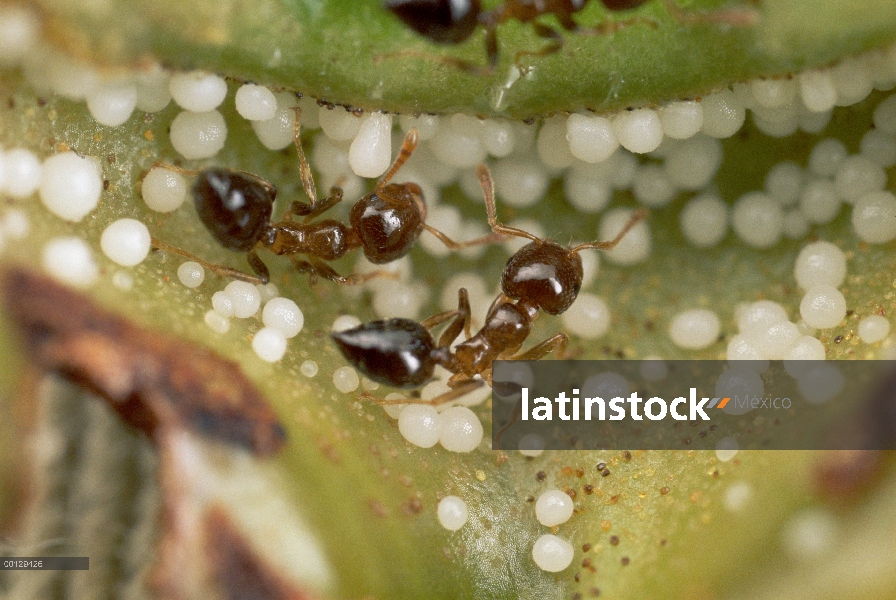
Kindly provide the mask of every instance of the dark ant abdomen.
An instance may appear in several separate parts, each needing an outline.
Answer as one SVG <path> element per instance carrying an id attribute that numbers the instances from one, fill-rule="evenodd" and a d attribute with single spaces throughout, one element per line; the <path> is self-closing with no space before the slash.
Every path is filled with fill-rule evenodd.
<path id="1" fill-rule="evenodd" d="M 406 255 L 416 242 L 423 230 L 426 214 L 425 205 L 422 200 L 422 191 L 415 183 L 391 184 L 362 198 L 351 209 L 349 218 L 354 231 L 359 238 L 365 254 L 369 261 L 375 264 L 382 264 L 394 261 Z"/>
<path id="2" fill-rule="evenodd" d="M 360 242 L 352 229 L 340 222 L 332 219 L 327 219 L 306 224 L 282 222 L 272 227 L 273 235 L 268 248 L 277 255 L 303 254 L 311 255 L 326 261 L 331 261 L 341 258 L 349 251 L 359 246 Z"/>
<path id="3" fill-rule="evenodd" d="M 250 251 L 268 227 L 273 207 L 276 191 L 273 186 L 265 187 L 258 186 L 257 179 L 245 174 L 221 168 L 213 168 L 200 172 L 193 187 L 193 195 L 198 215 L 208 230 L 222 246 L 235 251 Z"/>
<path id="4" fill-rule="evenodd" d="M 466 3 L 455 0 L 388 0 L 384 5 L 406 24 L 418 33 L 437 43 L 454 44 L 459 43 L 470 37 L 478 24 L 478 19 L 481 9 L 479 0 L 470 0 Z"/>
<path id="5" fill-rule="evenodd" d="M 330 334 L 343 355 L 367 377 L 373 380 L 393 387 L 406 388 L 420 387 L 431 379 L 434 371 L 435 363 L 433 356 L 436 345 L 432 337 L 425 327 L 419 323 L 408 319 L 396 318 L 365 323 L 351 329 Z"/>
<path id="6" fill-rule="evenodd" d="M 502 291 L 509 297 L 518 299 L 524 298 L 530 301 L 549 314 L 556 315 L 565 312 L 575 300 L 582 286 L 583 272 L 581 257 L 569 249 L 551 241 L 529 243 L 518 251 L 508 260 L 502 275 Z"/>

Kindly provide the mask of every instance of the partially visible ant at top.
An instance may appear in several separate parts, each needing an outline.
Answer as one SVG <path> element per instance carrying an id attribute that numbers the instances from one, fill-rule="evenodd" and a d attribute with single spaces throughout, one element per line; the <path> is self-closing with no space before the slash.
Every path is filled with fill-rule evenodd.
<path id="1" fill-rule="evenodd" d="M 369 322 L 347 330 L 331 334 L 343 355 L 368 378 L 398 388 L 417 388 L 431 380 L 436 366 L 442 366 L 453 374 L 448 381 L 449 390 L 429 401 L 415 400 L 377 401 L 381 404 L 426 402 L 435 405 L 453 400 L 473 391 L 485 383 L 492 384 L 492 364 L 494 360 L 537 360 L 552 352 L 562 356 L 569 344 L 566 334 L 558 333 L 519 354 L 541 309 L 555 315 L 565 312 L 575 300 L 581 287 L 583 274 L 580 252 L 586 249 L 610 250 L 616 246 L 632 228 L 646 217 L 646 211 L 637 211 L 613 240 L 587 243 L 570 248 L 497 222 L 492 179 L 487 167 L 479 164 L 477 172 L 484 194 L 489 224 L 495 234 L 522 237 L 533 240 L 509 258 L 502 275 L 502 290 L 489 309 L 483 326 L 476 334 L 470 335 L 470 307 L 466 289 L 459 289 L 458 309 L 436 315 L 421 322 L 400 318 Z M 454 319 L 436 342 L 429 330 Z M 466 340 L 450 348 L 462 331 L 466 334 Z"/>
<path id="2" fill-rule="evenodd" d="M 305 259 L 294 257 L 293 262 L 300 271 L 309 273 L 312 283 L 319 277 L 345 284 L 359 284 L 373 277 L 391 275 L 382 271 L 342 276 L 325 263 L 341 258 L 351 250 L 361 248 L 370 263 L 383 264 L 397 260 L 408 253 L 425 229 L 453 250 L 500 241 L 504 237 L 495 233 L 464 242 L 456 242 L 442 232 L 426 223 L 427 209 L 420 185 L 410 182 L 398 184 L 389 182 L 411 156 L 418 143 L 417 129 L 409 130 L 394 162 L 382 177 L 373 192 L 362 197 L 350 209 L 348 225 L 333 219 L 314 220 L 343 199 L 342 190 L 337 187 L 331 189 L 330 195 L 319 203 L 313 178 L 302 148 L 300 137 L 301 110 L 297 108 L 294 129 L 294 141 L 298 153 L 300 178 L 310 203 L 292 202 L 277 222 L 271 220 L 276 191 L 273 184 L 254 174 L 222 168 L 213 168 L 197 171 L 161 164 L 155 166 L 197 177 L 192 193 L 199 217 L 212 236 L 225 248 L 245 253 L 254 276 L 230 267 L 208 263 L 181 249 L 153 238 L 152 243 L 155 248 L 190 258 L 220 275 L 253 283 L 267 283 L 270 278 L 268 269 L 257 253 L 256 248 L 265 248 L 277 255 L 304 255 Z M 300 222 L 293 221 L 293 217 L 304 217 Z"/>
<path id="3" fill-rule="evenodd" d="M 455 66 L 467 72 L 486 75 L 492 74 L 497 67 L 499 54 L 497 38 L 497 27 L 509 19 L 532 24 L 535 33 L 540 37 L 551 40 L 550 44 L 538 51 L 517 53 L 515 63 L 522 74 L 527 70 L 520 66 L 521 56 L 544 56 L 557 52 L 565 44 L 561 32 L 536 20 L 545 15 L 554 15 L 564 30 L 570 32 L 607 35 L 625 27 L 640 24 L 657 27 L 657 22 L 649 18 L 638 16 L 623 20 L 610 20 L 591 28 L 578 25 L 572 16 L 585 8 L 588 0 L 507 0 L 491 10 L 483 10 L 480 0 L 385 0 L 384 5 L 412 29 L 433 42 L 444 44 L 458 44 L 470 38 L 478 26 L 484 27 L 487 65 L 483 67 L 463 60 L 446 57 L 425 57 Z M 756 11 L 746 8 L 736 8 L 706 13 L 692 13 L 681 10 L 674 0 L 662 0 L 673 18 L 682 23 L 707 24 L 717 23 L 741 26 L 753 25 L 757 19 Z M 622 12 L 640 7 L 651 0 L 600 0 L 605 8 L 613 12 Z M 398 54 L 422 55 L 411 52 Z"/>

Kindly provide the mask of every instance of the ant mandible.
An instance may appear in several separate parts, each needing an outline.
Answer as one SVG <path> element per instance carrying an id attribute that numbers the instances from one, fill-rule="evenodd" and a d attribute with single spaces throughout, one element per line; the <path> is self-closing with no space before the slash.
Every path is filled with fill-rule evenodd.
<path id="1" fill-rule="evenodd" d="M 396 159 L 379 181 L 373 192 L 364 196 L 355 203 L 349 213 L 350 226 L 333 219 L 314 220 L 343 199 L 342 190 L 337 187 L 331 189 L 330 196 L 318 203 L 314 180 L 301 145 L 300 134 L 301 110 L 297 108 L 294 129 L 294 142 L 298 153 L 300 178 L 310 203 L 292 202 L 277 223 L 270 221 L 277 189 L 271 183 L 254 174 L 221 168 L 192 171 L 169 165 L 157 166 L 197 177 L 192 193 L 199 217 L 212 236 L 225 248 L 245 253 L 254 276 L 230 267 L 208 263 L 181 249 L 153 238 L 153 246 L 194 260 L 218 274 L 252 283 L 267 283 L 270 278 L 268 269 L 255 250 L 261 246 L 278 255 L 304 255 L 306 259 L 293 258 L 296 268 L 310 275 L 312 282 L 319 276 L 342 284 L 359 284 L 373 277 L 390 274 L 379 271 L 342 276 L 325 263 L 341 258 L 351 250 L 361 248 L 370 263 L 383 264 L 397 260 L 408 253 L 425 229 L 453 250 L 499 241 L 503 236 L 492 234 L 460 243 L 425 222 L 427 211 L 421 187 L 411 182 L 398 184 L 389 182 L 411 156 L 418 143 L 417 129 L 411 129 L 407 134 Z M 292 221 L 294 216 L 303 217 L 301 222 Z"/>
<path id="2" fill-rule="evenodd" d="M 450 390 L 428 401 L 414 400 L 378 401 L 382 404 L 423 402 L 435 405 L 453 400 L 473 391 L 485 383 L 490 385 L 493 360 L 538 360 L 553 351 L 562 356 L 568 345 L 568 337 L 560 332 L 518 355 L 519 350 L 530 334 L 532 325 L 541 310 L 556 315 L 566 311 L 575 300 L 581 287 L 583 274 L 580 252 L 586 249 L 609 250 L 616 246 L 633 227 L 646 217 L 646 210 L 637 211 L 613 240 L 587 243 L 570 248 L 497 222 L 492 179 L 487 167 L 479 164 L 477 172 L 484 195 L 490 226 L 495 234 L 522 237 L 533 240 L 509 258 L 502 275 L 502 290 L 489 309 L 483 327 L 470 337 L 470 307 L 466 289 L 460 288 L 458 308 L 431 317 L 420 323 L 404 318 L 373 321 L 331 335 L 345 358 L 368 378 L 398 388 L 414 388 L 422 386 L 432 378 L 436 366 L 442 366 L 453 374 L 448 381 Z M 429 330 L 451 319 L 455 319 L 436 342 Z M 451 349 L 451 345 L 461 332 L 465 331 L 467 339 Z"/>
<path id="3" fill-rule="evenodd" d="M 471 73 L 492 74 L 498 65 L 497 26 L 509 20 L 531 23 L 537 36 L 551 40 L 551 44 L 536 52 L 518 52 L 515 61 L 520 71 L 519 60 L 523 55 L 544 56 L 557 52 L 563 45 L 563 38 L 559 30 L 535 20 L 544 15 L 554 15 L 563 29 L 570 32 L 608 34 L 630 25 L 641 24 L 657 27 L 657 23 L 650 18 L 636 17 L 621 21 L 608 21 L 593 28 L 580 27 L 573 19 L 573 15 L 583 10 L 588 0 L 507 0 L 491 10 L 482 10 L 480 0 L 385 0 L 385 7 L 397 16 L 413 30 L 434 42 L 444 44 L 456 44 L 466 41 L 480 24 L 485 30 L 485 48 L 488 65 L 484 68 L 460 59 L 431 57 Z M 742 26 L 755 24 L 756 12 L 745 8 L 718 11 L 714 13 L 689 13 L 681 10 L 673 0 L 663 0 L 670 14 L 678 21 L 684 23 L 721 23 Z M 640 7 L 651 0 L 600 0 L 605 8 L 614 12 L 626 11 Z"/>

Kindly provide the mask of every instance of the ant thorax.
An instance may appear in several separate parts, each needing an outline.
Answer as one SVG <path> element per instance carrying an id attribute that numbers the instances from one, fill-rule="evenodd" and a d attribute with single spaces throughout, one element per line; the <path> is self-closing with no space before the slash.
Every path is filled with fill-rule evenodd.
<path id="1" fill-rule="evenodd" d="M 273 253 L 279 255 L 302 254 L 309 254 L 326 261 L 332 261 L 343 257 L 347 252 L 361 245 L 354 231 L 341 222 L 331 219 L 326 219 L 305 224 L 282 221 L 270 228 L 271 236 L 260 241 Z"/>
<path id="2" fill-rule="evenodd" d="M 193 194 L 198 215 L 208 230 L 219 243 L 226 248 L 237 251 L 247 251 L 253 248 L 268 227 L 273 208 L 276 191 L 273 186 L 263 187 L 258 185 L 257 179 L 242 173 L 220 168 L 213 168 L 200 172 L 193 187 Z"/>
<path id="3" fill-rule="evenodd" d="M 423 230 L 426 216 L 426 209 L 420 187 L 412 182 L 403 184 L 389 184 L 359 200 L 351 209 L 349 217 L 351 225 L 355 233 L 360 239 L 366 257 L 371 263 L 382 264 L 394 261 L 406 255 L 416 242 Z"/>
<path id="4" fill-rule="evenodd" d="M 565 312 L 575 300 L 580 290 L 583 279 L 583 268 L 580 256 L 568 248 L 548 240 L 528 243 L 513 255 L 506 264 L 502 276 L 502 291 L 511 298 L 528 300 L 549 314 L 556 315 Z"/>
<path id="5" fill-rule="evenodd" d="M 472 337 L 456 346 L 455 351 L 456 359 L 459 364 L 458 371 L 471 375 L 481 373 L 491 368 L 492 361 L 503 355 L 514 352 L 523 344 L 530 334 L 532 318 L 524 305 L 504 300 L 499 302 L 490 309 L 483 328 Z"/>

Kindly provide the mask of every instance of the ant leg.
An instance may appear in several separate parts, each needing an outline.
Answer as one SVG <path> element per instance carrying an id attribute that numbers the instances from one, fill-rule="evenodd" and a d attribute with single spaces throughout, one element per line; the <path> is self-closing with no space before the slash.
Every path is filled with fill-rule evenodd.
<path id="1" fill-rule="evenodd" d="M 458 336 L 463 329 L 468 340 L 470 336 L 470 318 L 471 312 L 467 290 L 464 288 L 460 288 L 458 298 L 458 308 L 455 312 L 458 316 L 456 320 L 449 326 L 439 339 L 438 343 L 438 347 L 443 348 L 448 348 Z"/>
<path id="2" fill-rule="evenodd" d="M 582 250 L 585 249 L 610 250 L 616 246 L 633 227 L 646 218 L 647 214 L 647 209 L 638 209 L 632 216 L 620 232 L 613 240 L 600 242 L 592 242 L 581 244 L 570 250 L 570 253 L 577 253 Z"/>
<path id="3" fill-rule="evenodd" d="M 483 190 L 488 216 L 488 222 L 494 233 L 526 238 L 536 242 L 541 242 L 542 240 L 530 233 L 520 229 L 506 226 L 497 221 L 494 197 L 494 191 L 493 182 L 489 170 L 484 164 L 480 164 L 475 168 Z"/>
<path id="4" fill-rule="evenodd" d="M 230 267 L 210 263 L 186 251 L 151 236 L 151 246 L 155 249 L 174 254 L 187 258 L 198 263 L 207 269 L 218 275 L 255 284 L 264 284 L 268 283 L 268 279 L 248 274 Z"/>
<path id="5" fill-rule="evenodd" d="M 152 165 L 150 170 L 157 168 L 161 168 L 180 174 L 191 177 L 198 175 L 199 171 L 195 170 L 187 169 L 180 167 L 167 163 L 156 161 Z"/>
<path id="6" fill-rule="evenodd" d="M 479 238 L 462 242 L 456 242 L 439 230 L 424 223 L 423 228 L 436 237 L 447 247 L 452 250 L 458 250 L 473 246 L 490 244 L 502 241 L 507 238 L 504 234 L 498 233 L 487 234 Z"/>
<path id="7" fill-rule="evenodd" d="M 379 277 L 394 279 L 398 279 L 398 273 L 379 270 L 361 274 L 354 274 L 347 276 L 343 276 L 339 274 L 327 264 L 318 258 L 309 255 L 308 261 L 295 261 L 297 267 L 301 271 L 309 272 L 312 279 L 318 276 L 344 285 L 359 285 L 371 279 Z"/>
<path id="8" fill-rule="evenodd" d="M 558 52 L 563 46 L 565 42 L 560 32 L 546 25 L 538 23 L 532 23 L 533 27 L 536 34 L 540 37 L 551 40 L 551 43 L 537 51 L 520 51 L 515 54 L 515 64 L 521 76 L 525 76 L 532 68 L 521 65 L 521 59 L 528 56 L 539 57 L 547 56 Z"/>
<path id="9" fill-rule="evenodd" d="M 375 188 L 378 192 L 388 183 L 397 172 L 407 161 L 411 156 L 416 148 L 418 143 L 418 132 L 416 128 L 412 128 L 406 135 L 398 154 L 394 162 L 380 180 Z"/>
<path id="10" fill-rule="evenodd" d="M 270 276 L 269 271 L 265 264 L 258 256 L 254 249 L 248 252 L 246 256 L 248 262 L 253 271 L 262 279 L 262 283 L 266 285 L 270 280 Z"/>
<path id="11" fill-rule="evenodd" d="M 429 400 L 424 400 L 417 398 L 413 398 L 388 400 L 377 398 L 368 392 L 361 393 L 361 399 L 368 400 L 373 402 L 378 405 L 424 404 L 436 406 L 446 403 L 461 397 L 481 387 L 485 383 L 479 379 L 468 379 L 456 384 L 457 386 Z"/>
<path id="12" fill-rule="evenodd" d="M 312 264 L 306 261 L 297 259 L 293 259 L 294 266 L 299 273 L 307 273 L 309 277 L 309 285 L 313 287 L 317 284 L 318 274 L 316 270 Z"/>
<path id="13" fill-rule="evenodd" d="M 301 117 L 302 111 L 300 107 L 294 107 L 295 117 L 293 129 L 294 139 L 294 144 L 297 150 L 299 161 L 299 171 L 300 177 L 303 187 L 312 207 L 316 206 L 317 202 L 317 197 L 316 188 L 311 171 L 303 150 L 300 137 Z"/>
<path id="14" fill-rule="evenodd" d="M 759 14 L 757 10 L 743 7 L 707 12 L 688 12 L 681 9 L 674 0 L 664 0 L 664 4 L 672 17 L 681 24 L 725 24 L 740 27 L 755 26 L 759 20 Z"/>
<path id="15" fill-rule="evenodd" d="M 331 195 L 326 198 L 315 206 L 296 201 L 292 202 L 282 216 L 280 220 L 292 220 L 293 216 L 304 217 L 303 222 L 308 222 L 331 208 L 343 200 L 343 193 L 341 188 L 335 187 L 331 189 Z"/>
<path id="16" fill-rule="evenodd" d="M 522 404 L 520 401 L 515 407 L 510 419 L 497 430 L 494 434 L 494 446 L 498 446 L 503 435 L 509 428 L 520 420 L 522 415 Z"/>
<path id="17" fill-rule="evenodd" d="M 509 360 L 520 360 L 524 361 L 537 360 L 552 352 L 557 354 L 558 359 L 564 358 L 569 341 L 568 337 L 562 333 L 558 333 L 543 341 L 527 351 L 519 355 L 511 357 Z"/>

